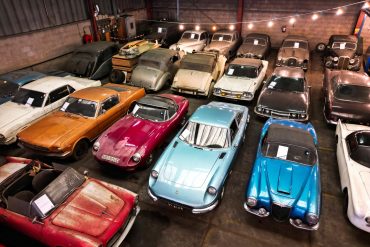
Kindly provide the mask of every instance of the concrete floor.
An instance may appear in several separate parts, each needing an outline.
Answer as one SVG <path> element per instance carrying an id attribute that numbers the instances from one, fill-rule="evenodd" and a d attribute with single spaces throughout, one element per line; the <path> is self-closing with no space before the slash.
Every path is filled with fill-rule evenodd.
<path id="1" fill-rule="evenodd" d="M 335 152 L 334 128 L 327 125 L 324 121 L 322 113 L 322 102 L 321 89 L 323 74 L 320 57 L 313 53 L 311 68 L 307 75 L 308 81 L 312 85 L 311 98 L 311 120 L 317 132 L 319 139 L 319 153 L 322 189 L 322 211 L 319 231 L 311 232 L 296 229 L 287 223 L 279 223 L 270 218 L 261 219 L 244 211 L 243 206 L 245 188 L 254 160 L 259 136 L 264 120 L 256 117 L 252 110 L 257 100 L 246 104 L 251 112 L 251 119 L 246 134 L 246 141 L 241 148 L 233 167 L 233 172 L 227 183 L 224 197 L 222 203 L 213 211 L 207 214 L 199 215 L 194 215 L 153 203 L 147 194 L 147 186 L 150 169 L 127 174 L 115 171 L 103 171 L 90 154 L 79 162 L 59 161 L 54 161 L 63 165 L 70 166 L 80 171 L 89 170 L 89 175 L 129 189 L 139 194 L 141 211 L 130 233 L 122 246 L 139 247 L 162 246 L 179 246 L 184 247 L 203 246 L 252 246 L 256 247 L 269 246 L 370 246 L 370 234 L 360 230 L 351 225 L 343 213 L 343 196 L 340 190 L 340 184 Z M 38 244 L 12 230 L 6 229 L 0 229 L 0 241 L 10 246 L 39 246 Z M 13 155 L 30 157 L 30 155 L 14 145 L 9 147 L 1 147 L 0 155 Z M 190 115 L 199 105 L 206 104 L 209 100 L 202 98 L 189 97 L 190 103 Z M 270 63 L 268 72 L 269 76 L 273 69 L 276 52 L 272 52 L 269 59 Z M 165 92 L 170 92 L 166 88 Z"/>

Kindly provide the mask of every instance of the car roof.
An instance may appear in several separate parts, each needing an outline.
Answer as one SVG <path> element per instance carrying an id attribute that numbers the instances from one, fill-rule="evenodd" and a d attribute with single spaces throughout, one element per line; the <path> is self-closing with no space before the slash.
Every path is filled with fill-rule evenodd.
<path id="1" fill-rule="evenodd" d="M 301 35 L 289 35 L 283 40 L 295 40 L 304 41 L 308 42 L 308 40 L 305 36 Z"/>
<path id="2" fill-rule="evenodd" d="M 290 67 L 285 66 L 283 67 L 276 67 L 274 70 L 273 75 L 276 75 L 284 77 L 293 78 L 305 78 L 305 73 L 302 68 Z"/>
<path id="3" fill-rule="evenodd" d="M 188 30 L 184 31 L 184 33 L 187 32 L 195 33 L 200 35 L 201 34 L 204 32 L 207 32 L 204 30 Z"/>
<path id="4" fill-rule="evenodd" d="M 27 89 L 41 92 L 46 93 L 48 93 L 56 89 L 68 84 L 68 83 L 71 79 L 66 78 L 62 77 L 52 76 L 47 76 L 29 83 L 21 87 Z"/>
<path id="5" fill-rule="evenodd" d="M 346 84 L 363 86 L 370 87 L 370 78 L 367 74 L 363 73 L 360 73 L 352 71 L 344 70 L 340 70 L 342 71 L 338 71 L 337 75 L 338 80 L 337 82 L 341 84 Z"/>
<path id="6" fill-rule="evenodd" d="M 84 52 L 95 53 L 99 53 L 110 47 L 115 46 L 115 42 L 99 41 L 98 42 L 94 42 L 86 44 L 83 45 L 75 49 L 75 52 Z"/>
<path id="7" fill-rule="evenodd" d="M 220 127 L 227 128 L 230 126 L 234 118 L 235 118 L 236 112 L 228 108 L 227 108 L 219 106 L 208 105 L 210 104 L 206 105 L 203 105 L 198 108 L 193 114 L 190 118 L 189 120 L 195 122 L 208 125 Z"/>
<path id="8" fill-rule="evenodd" d="M 194 53 L 188 53 L 183 57 L 182 62 L 187 62 L 191 63 L 212 65 L 213 64 L 215 60 L 215 56 L 213 55 L 209 55 L 202 53 L 204 54 Z"/>
<path id="9" fill-rule="evenodd" d="M 217 34 L 224 34 L 233 35 L 236 31 L 225 30 L 222 30 L 215 32 L 214 35 Z"/>
<path id="10" fill-rule="evenodd" d="M 136 102 L 138 102 L 140 104 L 151 106 L 153 106 L 157 108 L 168 109 L 176 109 L 177 107 L 176 103 L 171 99 L 166 97 L 163 97 L 159 95 L 147 95 Z"/>
<path id="11" fill-rule="evenodd" d="M 259 59 L 247 58 L 235 58 L 234 60 L 230 62 L 230 64 L 245 65 L 256 67 L 258 68 L 262 63 L 263 62 Z"/>
<path id="12" fill-rule="evenodd" d="M 155 48 L 157 49 L 152 49 L 148 51 L 141 55 L 140 59 L 155 60 L 169 60 L 171 57 L 176 55 L 177 53 L 176 51 L 168 49 L 162 48 Z"/>
<path id="13" fill-rule="evenodd" d="M 21 82 L 28 81 L 39 79 L 45 76 L 45 74 L 36 71 L 26 70 L 18 70 L 20 71 L 15 71 L 0 75 L 0 80 L 8 81 L 16 83 L 25 84 Z"/>
<path id="14" fill-rule="evenodd" d="M 94 87 L 86 88 L 76 91 L 70 95 L 72 97 L 84 99 L 93 101 L 97 102 L 101 102 L 105 100 L 107 98 L 114 95 L 117 95 L 120 91 L 115 90 L 111 86 L 115 84 L 106 84 L 106 85 L 99 87 Z M 129 92 L 129 89 L 125 90 Z"/>
<path id="15" fill-rule="evenodd" d="M 354 35 L 332 35 L 330 38 L 331 41 L 336 42 L 348 42 L 348 41 L 352 42 L 357 43 L 358 40 L 356 36 Z"/>
<path id="16" fill-rule="evenodd" d="M 265 34 L 257 33 L 250 33 L 246 35 L 246 38 L 261 38 L 265 39 L 269 38 L 269 35 Z"/>
<path id="17" fill-rule="evenodd" d="M 313 137 L 308 131 L 298 128 L 288 126 L 279 124 L 274 124 L 274 123 L 269 126 L 267 137 L 267 142 L 272 142 L 284 144 L 290 144 L 303 147 L 309 148 L 313 150 L 315 150 L 316 149 Z"/>

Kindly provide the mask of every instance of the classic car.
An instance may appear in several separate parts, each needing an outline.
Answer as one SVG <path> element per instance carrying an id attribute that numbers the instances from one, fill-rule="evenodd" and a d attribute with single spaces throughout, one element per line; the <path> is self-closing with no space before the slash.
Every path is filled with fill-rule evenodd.
<path id="1" fill-rule="evenodd" d="M 166 139 L 170 135 L 175 131 L 180 124 L 184 124 L 189 105 L 189 101 L 184 97 L 168 94 L 162 94 L 158 95 L 148 95 L 135 102 L 131 106 L 128 114 L 113 125 L 100 136 L 93 146 L 93 154 L 96 160 L 103 165 L 114 166 L 122 168 L 126 170 L 133 170 L 139 167 L 147 167 L 151 165 L 156 155 Z"/>
<path id="2" fill-rule="evenodd" d="M 324 108 L 323 110 L 326 121 L 331 124 L 336 124 L 338 120 L 353 122 L 357 123 L 370 124 L 370 77 L 364 73 L 345 70 L 332 70 L 326 69 L 323 82 Z"/>
<path id="3" fill-rule="evenodd" d="M 307 38 L 303 36 L 292 35 L 288 35 L 284 40 L 280 49 L 277 56 L 276 66 L 284 66 L 297 67 L 301 68 L 306 71 L 309 67 L 310 55 L 309 44 Z"/>
<path id="4" fill-rule="evenodd" d="M 24 70 L 19 70 L 21 71 L 17 71 L 6 73 L 7 74 L 0 75 L 0 104 L 2 104 L 10 100 L 18 90 L 19 87 L 36 80 L 41 78 L 45 76 L 45 74 L 34 71 Z"/>
<path id="5" fill-rule="evenodd" d="M 0 165 L 0 223 L 4 226 L 14 229 L 48 246 L 82 246 L 86 247 L 119 246 L 127 235 L 133 224 L 140 209 L 138 205 L 138 195 L 126 189 L 81 174 L 69 167 L 64 170 L 58 169 L 36 160 L 13 157 L 7 157 L 5 164 Z"/>
<path id="6" fill-rule="evenodd" d="M 246 36 L 246 37 L 243 43 L 239 48 L 237 52 L 237 57 L 252 58 L 262 59 L 266 59 L 269 52 L 271 48 L 271 41 L 270 36 L 266 34 L 255 33 L 251 33 Z"/>
<path id="7" fill-rule="evenodd" d="M 341 189 L 344 194 L 344 211 L 353 225 L 365 231 L 370 232 L 370 194 L 369 196 L 370 185 L 370 127 L 361 125 L 349 124 L 342 123 L 339 119 L 336 129 L 337 151 L 336 153 L 340 177 Z"/>
<path id="8" fill-rule="evenodd" d="M 201 106 L 193 113 L 188 122 L 174 138 L 162 154 L 152 169 L 149 179 L 148 194 L 155 201 L 161 200 L 178 209 L 188 210 L 195 214 L 208 212 L 214 209 L 220 202 L 224 193 L 225 182 L 232 169 L 232 163 L 241 144 L 244 140 L 244 135 L 249 119 L 248 107 L 232 104 L 213 101 L 206 105 Z"/>
<path id="9" fill-rule="evenodd" d="M 181 36 L 181 32 L 179 29 L 178 24 L 162 22 L 163 23 L 157 23 L 152 26 L 150 34 L 145 36 L 144 39 L 150 40 L 152 42 L 159 43 L 163 48 L 167 48 L 178 41 Z"/>
<path id="10" fill-rule="evenodd" d="M 170 84 L 174 77 L 178 69 L 179 65 L 179 56 L 177 52 L 172 50 L 162 48 L 158 48 L 145 52 L 139 59 L 138 64 L 132 72 L 130 84 L 139 87 L 143 87 L 148 90 L 153 91 L 157 91 L 164 87 L 166 84 Z"/>
<path id="11" fill-rule="evenodd" d="M 101 41 L 90 43 L 81 46 L 74 51 L 71 57 L 67 61 L 63 67 L 63 71 L 56 70 L 48 71 L 47 74 L 54 76 L 62 76 L 71 75 L 75 76 L 88 78 L 94 80 L 100 79 L 108 75 L 112 68 L 112 56 L 118 53 L 119 49 L 117 45 L 113 42 Z"/>
<path id="12" fill-rule="evenodd" d="M 368 74 L 370 74 L 370 46 L 369 46 L 366 51 L 363 57 L 364 59 L 364 71 Z"/>
<path id="13" fill-rule="evenodd" d="M 317 230 L 319 226 L 320 213 L 321 209 L 321 192 L 319 162 L 317 148 L 317 137 L 314 128 L 310 123 L 305 124 L 287 120 L 278 120 L 270 118 L 263 127 L 255 160 L 246 190 L 244 208 L 249 213 L 262 217 L 266 217 L 271 214 L 274 219 L 281 222 L 289 220 L 290 224 L 298 228 L 309 230 Z"/>
<path id="14" fill-rule="evenodd" d="M 186 53 L 191 53 L 195 52 L 202 51 L 207 44 L 208 44 L 209 38 L 207 31 L 202 30 L 198 31 L 194 30 L 188 30 L 183 33 L 180 40 L 177 43 L 170 46 L 169 49 L 180 51 L 182 51 Z"/>
<path id="15" fill-rule="evenodd" d="M 227 58 L 228 60 L 236 55 L 239 47 L 242 43 L 242 39 L 237 31 L 218 31 L 213 34 L 211 41 L 204 49 L 204 51 L 210 51 L 214 50 L 219 51 L 219 53 Z"/>
<path id="16" fill-rule="evenodd" d="M 292 119 L 298 121 L 307 121 L 309 118 L 310 94 L 310 87 L 305 77 L 305 73 L 302 69 L 293 67 L 277 67 L 269 78 L 265 83 L 258 98 L 256 106 L 254 110 L 257 115 L 264 117 L 270 117 L 284 119 Z"/>
<path id="17" fill-rule="evenodd" d="M 360 70 L 361 66 L 361 62 L 360 57 L 362 54 L 362 47 L 359 43 L 357 37 L 353 35 L 332 35 L 329 40 L 329 42 L 326 46 L 324 43 L 319 43 L 316 48 L 318 51 L 323 53 L 323 61 L 326 68 L 335 69 L 340 69 L 356 71 Z"/>
<path id="18" fill-rule="evenodd" d="M 49 115 L 25 129 L 18 134 L 19 144 L 22 147 L 45 156 L 53 156 L 62 158 L 71 157 L 75 160 L 82 159 L 88 152 L 89 143 L 101 134 L 105 130 L 121 117 L 126 114 L 128 109 L 132 102 L 139 99 L 145 95 L 145 90 L 128 86 L 108 83 L 101 87 L 96 87 L 88 88 L 74 92 L 67 98 L 61 108 L 57 111 Z"/>
<path id="19" fill-rule="evenodd" d="M 231 98 L 229 99 L 245 100 L 249 101 L 253 99 L 256 91 L 259 89 L 265 77 L 268 65 L 268 61 L 250 58 L 237 58 L 230 62 L 229 66 L 226 72 L 216 84 L 215 83 L 213 94 L 218 97 Z"/>
<path id="20" fill-rule="evenodd" d="M 19 132 L 39 119 L 56 110 L 61 106 L 68 95 L 76 90 L 94 86 L 100 86 L 102 82 L 69 76 L 64 78 L 48 76 L 27 84 L 19 88 L 12 100 L 1 105 L 0 106 L 0 144 L 5 145 L 13 144 L 17 140 L 16 136 Z"/>
<path id="21" fill-rule="evenodd" d="M 118 54 L 125 58 L 130 59 L 140 56 L 143 53 L 149 50 L 154 49 L 159 47 L 160 45 L 149 41 L 147 40 L 136 40 L 128 43 L 121 47 Z"/>
<path id="22" fill-rule="evenodd" d="M 211 52 L 206 52 L 190 53 L 185 55 L 181 61 L 179 69 L 176 74 L 173 81 L 171 88 L 172 91 L 189 94 L 206 96 L 210 96 L 215 82 L 222 76 L 225 67 L 226 59 L 223 55 L 219 55 L 215 50 Z"/>

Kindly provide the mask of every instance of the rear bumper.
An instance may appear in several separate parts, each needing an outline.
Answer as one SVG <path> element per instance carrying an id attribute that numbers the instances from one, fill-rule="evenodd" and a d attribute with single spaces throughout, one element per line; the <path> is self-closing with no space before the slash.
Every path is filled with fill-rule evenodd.
<path id="1" fill-rule="evenodd" d="M 208 92 L 200 91 L 197 89 L 181 88 L 175 87 L 171 87 L 171 90 L 177 92 L 187 94 L 196 95 L 205 96 L 209 95 L 206 93 Z"/>

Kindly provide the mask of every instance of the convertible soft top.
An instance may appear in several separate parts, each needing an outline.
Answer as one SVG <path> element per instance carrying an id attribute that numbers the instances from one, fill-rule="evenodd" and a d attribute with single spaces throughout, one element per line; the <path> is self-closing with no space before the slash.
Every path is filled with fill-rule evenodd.
<path id="1" fill-rule="evenodd" d="M 168 61 L 169 59 L 177 54 L 177 52 L 173 50 L 162 48 L 158 48 L 156 49 L 152 49 L 146 52 L 142 55 L 141 54 L 140 60 L 161 61 Z"/>
<path id="2" fill-rule="evenodd" d="M 294 128 L 287 126 L 276 124 L 271 124 L 268 131 L 267 141 L 269 142 L 290 144 L 315 150 L 315 146 L 313 137 L 306 131 L 298 128 Z"/>
<path id="3" fill-rule="evenodd" d="M 186 55 L 185 55 L 182 61 L 182 62 L 199 64 L 212 65 L 214 65 L 213 64 L 215 60 L 215 56 L 203 54 L 188 54 Z"/>

